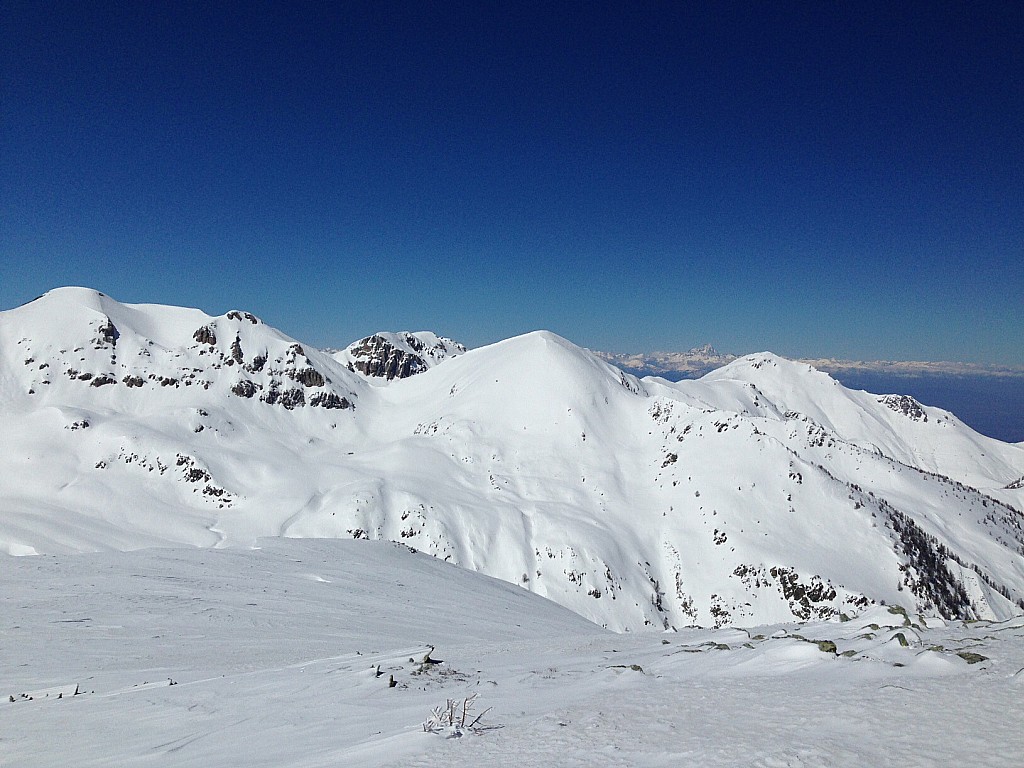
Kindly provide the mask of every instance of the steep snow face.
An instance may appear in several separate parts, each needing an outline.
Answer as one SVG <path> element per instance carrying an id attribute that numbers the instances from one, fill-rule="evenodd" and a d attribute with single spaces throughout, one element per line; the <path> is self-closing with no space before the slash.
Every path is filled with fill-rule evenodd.
<path id="1" fill-rule="evenodd" d="M 370 382 L 381 384 L 421 373 L 449 358 L 467 352 L 462 344 L 427 331 L 398 333 L 381 332 L 357 341 L 342 351 L 331 353 L 333 358 L 353 371 L 365 376 Z"/>
<path id="2" fill-rule="evenodd" d="M 735 391 L 737 385 L 749 392 L 758 391 L 754 398 L 767 403 L 787 420 L 798 420 L 819 425 L 843 440 L 918 468 L 947 476 L 973 486 L 998 488 L 1005 487 L 1021 462 L 1018 448 L 977 434 L 946 410 L 922 405 L 908 395 L 880 395 L 846 389 L 828 375 L 803 363 L 793 362 L 768 353 L 744 357 L 705 376 L 702 380 L 713 392 Z M 679 391 L 706 390 L 690 382 L 679 382 Z M 713 404 L 729 408 L 729 404 L 709 395 Z M 744 407 L 755 407 L 748 397 Z"/>
<path id="3" fill-rule="evenodd" d="M 536 332 L 454 356 L 385 387 L 371 385 L 336 358 L 310 350 L 239 311 L 213 318 L 195 310 L 121 304 L 84 289 L 69 289 L 0 315 L 2 403 L 0 473 L 13 481 L 0 488 L 0 549 L 17 554 L 185 544 L 196 546 L 251 545 L 259 536 L 389 539 L 524 587 L 613 630 L 741 624 L 837 617 L 881 600 L 944 616 L 1000 618 L 1020 612 L 1024 594 L 1024 489 L 1011 487 L 1024 473 L 1024 450 L 979 436 L 947 414 L 901 399 L 848 391 L 823 374 L 767 354 L 748 357 L 698 381 L 638 380 L 552 333 Z"/>

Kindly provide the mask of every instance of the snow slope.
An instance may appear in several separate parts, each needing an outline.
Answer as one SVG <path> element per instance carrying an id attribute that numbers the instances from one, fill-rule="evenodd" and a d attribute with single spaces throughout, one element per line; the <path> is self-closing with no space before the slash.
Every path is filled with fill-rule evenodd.
<path id="1" fill-rule="evenodd" d="M 382 387 L 345 359 L 308 348 L 241 311 L 212 318 L 194 309 L 122 304 L 88 289 L 60 289 L 0 316 L 0 477 L 0 550 L 19 555 L 165 546 L 250 546 L 262 536 L 389 539 L 526 588 L 610 629 L 745 625 L 854 616 L 881 600 L 931 615 L 998 620 L 1021 614 L 1024 594 L 1024 496 L 1024 448 L 984 438 L 947 413 L 904 399 L 851 391 L 810 367 L 765 354 L 743 357 L 697 381 L 638 380 L 552 333 L 537 332 L 436 360 L 414 375 L 393 377 Z"/>
<path id="2" fill-rule="evenodd" d="M 0 598 L 0 764 L 32 768 L 54 766 L 362 766 L 711 766 L 1016 766 L 1024 749 L 1024 622 L 946 623 L 876 606 L 852 621 L 615 635 L 525 591 L 391 544 L 361 541 L 260 541 L 261 549 L 168 549 L 0 559 L 4 588 Z M 423 730 L 432 708 L 474 697 L 475 728 Z"/>
<path id="3" fill-rule="evenodd" d="M 792 362 L 767 353 L 746 357 L 708 374 L 703 380 L 713 386 L 734 382 L 755 387 L 780 410 L 811 419 L 842 439 L 869 450 L 875 450 L 909 465 L 955 478 L 969 484 L 986 487 L 1005 485 L 1002 480 L 1013 475 L 1019 465 L 1020 453 L 1011 446 L 977 434 L 945 410 L 923 405 L 906 395 L 879 395 L 846 389 L 828 375 L 802 363 Z"/>

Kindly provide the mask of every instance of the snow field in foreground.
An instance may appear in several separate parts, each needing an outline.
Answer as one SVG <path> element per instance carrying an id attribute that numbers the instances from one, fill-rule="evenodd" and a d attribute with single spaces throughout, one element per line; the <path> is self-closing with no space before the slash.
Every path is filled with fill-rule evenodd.
<path id="1" fill-rule="evenodd" d="M 1024 751 L 1024 618 L 998 623 L 940 622 L 875 608 L 847 622 L 779 625 L 759 628 L 613 634 L 521 589 L 389 544 L 361 541 L 272 540 L 260 550 L 160 550 L 0 559 L 4 588 L 0 601 L 0 765 L 343 766 L 854 766 L 1017 766 Z M 422 731 L 432 707 L 475 694 L 485 730 L 455 738 Z M 440 664 L 422 664 L 427 653 Z"/>

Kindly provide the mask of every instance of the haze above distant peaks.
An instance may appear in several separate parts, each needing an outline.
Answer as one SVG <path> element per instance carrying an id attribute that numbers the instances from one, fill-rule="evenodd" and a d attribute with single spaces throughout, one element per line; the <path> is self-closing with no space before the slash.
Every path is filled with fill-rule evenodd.
<path id="1" fill-rule="evenodd" d="M 846 360 L 830 358 L 791 358 L 797 361 L 807 363 L 820 370 L 835 374 L 848 373 L 875 373 L 899 376 L 918 376 L 922 375 L 1024 377 L 1024 367 L 1016 366 L 948 361 L 880 360 Z M 720 352 L 709 343 L 681 352 L 663 351 L 647 353 L 615 353 L 599 351 L 594 352 L 599 357 L 639 375 L 662 375 L 682 374 L 687 378 L 695 377 L 738 358 L 737 355 Z"/>

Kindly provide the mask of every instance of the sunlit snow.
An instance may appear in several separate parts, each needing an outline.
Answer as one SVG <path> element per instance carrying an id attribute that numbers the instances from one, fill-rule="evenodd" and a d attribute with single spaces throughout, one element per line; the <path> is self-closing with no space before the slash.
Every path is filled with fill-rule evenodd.
<path id="1" fill-rule="evenodd" d="M 1024 747 L 1024 620 L 968 624 L 927 620 L 878 606 L 850 621 L 733 629 L 613 634 L 523 590 L 452 566 L 394 544 L 362 541 L 275 540 L 256 550 L 156 550 L 0 559 L 3 569 L 0 689 L 0 763 L 13 766 L 188 766 L 730 766 L 1017 766 Z M 429 733 L 422 727 L 432 708 L 475 695 L 481 722 L 454 739 L 451 728 Z"/>
<path id="2" fill-rule="evenodd" d="M 0 315 L 0 660 L 0 763 L 9 765 L 646 765 L 1017 765 L 1024 750 L 1020 696 L 1024 673 L 1024 447 L 982 437 L 948 413 L 903 396 L 850 391 L 814 368 L 765 353 L 740 358 L 696 381 L 638 380 L 557 335 L 538 331 L 469 352 L 433 334 L 377 334 L 339 354 L 315 350 L 238 309 L 217 317 L 178 307 L 123 304 L 89 289 L 67 287 Z M 423 726 L 435 708 L 467 706 L 481 716 L 460 728 Z"/>

